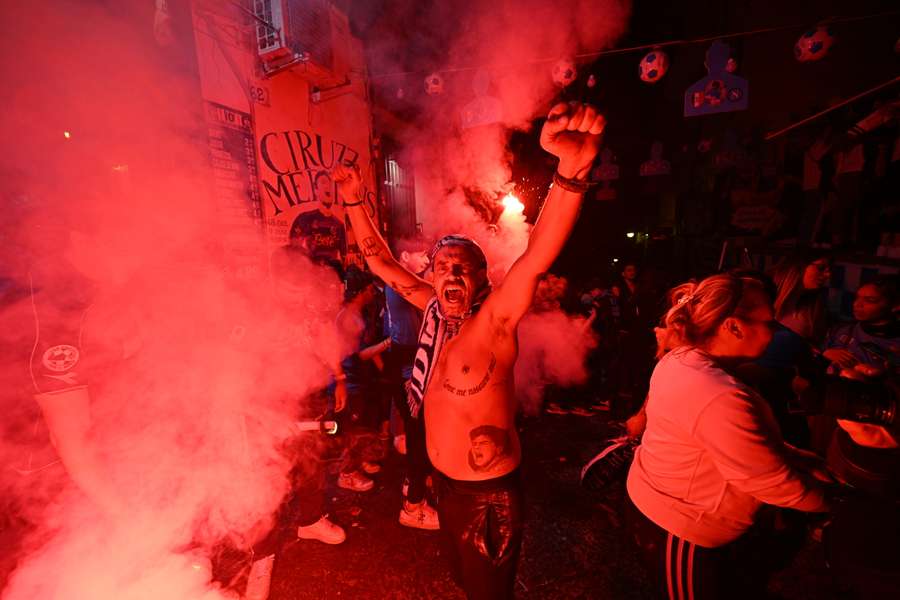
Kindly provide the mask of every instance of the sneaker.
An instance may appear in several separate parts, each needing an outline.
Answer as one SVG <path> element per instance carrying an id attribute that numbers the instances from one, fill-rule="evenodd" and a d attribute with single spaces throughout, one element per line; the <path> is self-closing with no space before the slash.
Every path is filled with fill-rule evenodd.
<path id="1" fill-rule="evenodd" d="M 241 600 L 267 600 L 269 594 L 272 574 L 274 563 L 274 554 L 262 558 L 253 562 L 248 575 L 245 592 Z"/>
<path id="2" fill-rule="evenodd" d="M 406 455 L 407 451 L 406 444 L 406 434 L 401 434 L 394 437 L 393 442 L 394 447 L 397 452 L 401 455 Z"/>
<path id="3" fill-rule="evenodd" d="M 361 463 L 361 469 L 367 474 L 371 475 L 379 473 L 383 469 L 378 463 L 365 461 Z"/>
<path id="4" fill-rule="evenodd" d="M 568 411 L 560 406 L 559 404 L 555 403 L 549 403 L 544 411 L 549 414 L 559 415 L 563 415 L 568 413 Z"/>
<path id="5" fill-rule="evenodd" d="M 399 523 L 404 526 L 428 530 L 436 530 L 440 529 L 439 518 L 435 509 L 430 506 L 424 500 L 417 504 L 410 504 L 404 500 L 399 516 Z"/>
<path id="6" fill-rule="evenodd" d="M 571 414 L 578 416 L 587 417 L 594 416 L 594 411 L 583 407 L 576 407 L 571 410 Z"/>
<path id="7" fill-rule="evenodd" d="M 355 471 L 351 473 L 340 473 L 338 479 L 338 487 L 359 492 L 370 491 L 374 486 L 374 482 L 358 471 Z"/>
<path id="8" fill-rule="evenodd" d="M 339 544 L 345 541 L 346 535 L 343 528 L 329 520 L 327 515 L 323 515 L 317 522 L 311 525 L 298 527 L 297 533 L 297 537 L 301 539 L 313 539 L 328 544 Z"/>

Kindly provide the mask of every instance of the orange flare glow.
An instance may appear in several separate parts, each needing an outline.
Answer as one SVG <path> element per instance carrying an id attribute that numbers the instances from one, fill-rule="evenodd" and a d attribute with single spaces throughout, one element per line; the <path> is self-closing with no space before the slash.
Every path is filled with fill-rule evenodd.
<path id="1" fill-rule="evenodd" d="M 522 214 L 524 211 L 524 205 L 516 196 L 509 192 L 502 200 L 502 204 L 504 207 L 504 212 L 509 212 L 515 214 Z"/>

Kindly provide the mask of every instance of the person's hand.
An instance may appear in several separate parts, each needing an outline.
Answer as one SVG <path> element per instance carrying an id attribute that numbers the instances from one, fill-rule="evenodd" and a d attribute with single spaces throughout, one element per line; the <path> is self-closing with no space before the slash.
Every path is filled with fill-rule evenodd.
<path id="1" fill-rule="evenodd" d="M 372 361 L 379 372 L 384 372 L 384 361 L 380 354 L 378 354 L 372 357 Z"/>
<path id="2" fill-rule="evenodd" d="M 851 352 L 842 348 L 832 348 L 823 352 L 823 356 L 833 363 L 844 369 L 852 367 L 858 362 Z"/>
<path id="3" fill-rule="evenodd" d="M 792 466 L 823 483 L 830 484 L 836 483 L 834 479 L 828 471 L 825 460 L 821 457 L 813 452 L 795 447 L 785 442 L 785 446 L 789 452 L 787 457 L 789 462 Z"/>
<path id="4" fill-rule="evenodd" d="M 647 420 L 645 409 L 642 409 L 624 422 L 625 428 L 627 434 L 630 439 L 636 439 L 642 436 L 646 428 Z"/>
<path id="5" fill-rule="evenodd" d="M 556 104 L 551 110 L 543 126 L 540 137 L 541 146 L 547 151 L 560 159 L 558 170 L 563 177 L 585 179 L 600 147 L 600 136 L 606 126 L 606 120 L 592 105 L 576 102 Z"/>
<path id="6" fill-rule="evenodd" d="M 336 382 L 334 395 L 335 399 L 335 412 L 341 412 L 346 408 L 348 395 L 345 381 L 341 380 Z"/>
<path id="7" fill-rule="evenodd" d="M 361 177 L 358 166 L 354 165 L 338 165 L 332 172 L 332 178 L 337 186 L 340 200 L 345 203 L 349 202 L 351 203 L 359 201 L 359 192 L 361 185 Z"/>

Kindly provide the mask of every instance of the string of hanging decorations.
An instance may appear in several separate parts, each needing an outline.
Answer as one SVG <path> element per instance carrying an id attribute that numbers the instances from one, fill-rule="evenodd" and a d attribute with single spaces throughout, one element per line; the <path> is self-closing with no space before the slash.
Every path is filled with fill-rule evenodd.
<path id="1" fill-rule="evenodd" d="M 832 26 L 847 23 L 884 18 L 900 15 L 900 9 L 865 15 L 840 17 L 834 16 L 818 21 L 817 25 L 811 28 L 808 23 L 766 27 L 743 31 L 704 36 L 695 38 L 663 41 L 627 47 L 579 53 L 561 61 L 560 56 L 536 58 L 526 61 L 492 67 L 492 70 L 505 70 L 534 65 L 578 61 L 643 51 L 657 52 L 670 47 L 693 45 L 793 30 L 804 30 L 804 33 L 794 46 L 795 57 L 802 62 L 818 60 L 823 57 L 833 42 Z M 374 81 L 414 75 L 427 75 L 426 86 L 429 78 L 433 78 L 434 83 L 442 82 L 441 75 L 479 71 L 486 67 L 480 65 L 466 65 L 468 66 L 446 67 L 429 73 L 417 70 L 370 74 L 369 79 Z M 559 66 L 561 70 L 566 70 L 561 65 L 554 65 L 554 70 Z M 654 82 L 641 76 L 648 83 Z M 642 64 L 642 76 L 644 71 Z"/>

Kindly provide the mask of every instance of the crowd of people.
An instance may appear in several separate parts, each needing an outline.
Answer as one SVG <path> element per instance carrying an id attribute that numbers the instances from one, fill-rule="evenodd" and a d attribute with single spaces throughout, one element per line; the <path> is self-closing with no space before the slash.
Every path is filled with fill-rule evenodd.
<path id="1" fill-rule="evenodd" d="M 862 598 L 870 590 L 892 589 L 894 573 L 873 576 L 862 559 L 873 554 L 847 551 L 846 522 L 873 532 L 897 521 L 892 515 L 900 489 L 900 452 L 892 414 L 881 421 L 841 405 L 810 401 L 837 377 L 887 389 L 900 361 L 900 290 L 896 277 L 880 276 L 863 283 L 856 292 L 852 321 L 841 321 L 827 312 L 826 295 L 831 273 L 831 258 L 820 251 L 783 257 L 768 273 L 741 268 L 681 285 L 663 295 L 631 262 L 623 264 L 618 278 L 606 287 L 593 279 L 580 292 L 570 290 L 566 279 L 547 273 L 538 277 L 530 310 L 581 313 L 599 344 L 587 358 L 589 379 L 579 388 L 546 388 L 545 412 L 550 415 L 606 416 L 624 421 L 634 459 L 627 465 L 627 498 L 623 511 L 639 551 L 664 596 L 672 598 L 763 597 L 768 575 L 800 540 L 832 536 L 829 551 L 846 587 Z M 407 472 L 398 522 L 409 527 L 440 529 L 446 518 L 471 522 L 471 499 L 441 514 L 441 489 L 453 491 L 468 497 L 496 489 L 452 479 L 434 470 L 426 446 L 426 422 L 418 418 L 406 382 L 426 388 L 428 363 L 435 355 L 416 355 L 423 313 L 408 301 L 416 281 L 398 283 L 382 269 L 396 288 L 354 268 L 346 272 L 347 301 L 337 324 L 359 341 L 359 350 L 342 364 L 349 390 L 348 419 L 406 455 Z M 442 248 L 460 248 L 480 262 L 484 258 L 472 241 L 452 235 L 436 245 L 422 238 L 395 241 L 396 264 L 419 277 L 429 277 Z M 502 459 L 512 442 L 501 427 L 473 427 L 467 467 L 475 472 Z M 357 492 L 372 488 L 368 476 L 378 471 L 377 459 L 348 463 L 337 484 Z M 470 547 L 451 537 L 462 573 L 479 573 L 479 560 Z M 493 575 L 480 574 L 478 592 L 459 577 L 470 597 L 504 597 L 504 587 L 484 587 Z M 877 545 L 886 556 L 895 556 L 898 540 L 881 531 Z M 429 305 L 437 317 L 431 338 L 439 334 L 441 308 Z M 312 534 L 313 538 L 333 544 L 344 537 Z M 864 509 L 882 516 L 878 522 L 864 519 Z M 462 281 L 451 293 L 472 293 Z M 444 380 L 444 389 L 456 395 L 458 387 Z M 521 516 L 515 507 L 495 514 Z M 491 381 L 491 361 L 483 369 Z"/>
<path id="2" fill-rule="evenodd" d="M 571 290 L 566 279 L 541 271 L 533 283 L 533 301 L 515 314 L 559 310 L 582 316 L 598 344 L 587 358 L 588 381 L 575 388 L 546 387 L 546 414 L 621 418 L 628 437 L 627 496 L 623 510 L 637 548 L 664 597 L 674 598 L 764 597 L 768 575 L 805 539 L 828 540 L 829 561 L 851 598 L 896 589 L 896 569 L 877 570 L 885 556 L 897 556 L 896 516 L 900 463 L 891 387 L 900 355 L 900 288 L 895 277 L 881 276 L 862 282 L 853 305 L 853 321 L 840 321 L 826 309 L 832 259 L 821 250 L 784 257 L 768 272 L 737 269 L 680 285 L 667 292 L 634 262 L 624 262 L 612 281 L 590 280 L 579 290 Z M 461 323 L 477 314 L 490 289 L 465 280 L 486 261 L 475 243 L 461 236 L 449 236 L 435 245 L 423 239 L 395 241 L 392 256 L 381 238 L 366 255 L 377 278 L 354 269 L 347 273 L 348 301 L 364 281 L 373 293 L 343 309 L 356 315 L 351 331 L 360 339 L 355 376 L 348 358 L 344 373 L 357 382 L 349 416 L 406 454 L 407 474 L 399 523 L 425 529 L 445 528 L 456 577 L 470 597 L 508 597 L 521 533 L 521 510 L 514 470 L 489 479 L 471 476 L 493 465 L 517 465 L 520 451 L 506 429 L 488 424 L 471 428 L 466 465 L 453 460 L 434 469 L 435 446 L 460 447 L 419 416 L 433 367 L 441 370 L 443 393 L 453 397 L 475 393 L 493 381 L 497 357 L 489 350 L 482 384 L 464 388 L 445 375 L 450 368 L 468 375 L 469 364 L 432 365 L 457 327 L 446 312 L 462 300 Z M 485 500 L 500 491 L 509 499 L 489 514 L 511 524 L 467 539 L 458 536 L 485 516 Z M 361 462 L 345 487 L 363 492 L 378 464 Z M 850 531 L 868 531 L 879 540 L 864 551 L 851 549 Z M 486 548 L 498 543 L 510 552 L 485 564 Z M 838 379 L 860 384 L 838 393 L 832 389 Z M 366 232 L 365 215 L 354 215 L 353 228 Z M 453 410 L 441 413 L 441 426 L 460 417 Z M 351 173 L 338 172 L 339 183 L 354 179 Z M 444 295 L 423 304 L 433 291 Z M 470 347 L 486 352 L 477 340 Z"/>
<path id="3" fill-rule="evenodd" d="M 543 148 L 560 159 L 557 173 L 525 251 L 495 288 L 487 276 L 487 258 L 478 243 L 463 235 L 385 241 L 359 199 L 360 175 L 353 166 L 338 166 L 331 175 L 369 270 L 335 264 L 332 256 L 316 257 L 298 243 L 278 249 L 272 257 L 274 302 L 286 310 L 302 303 L 305 328 L 332 333 L 349 344 L 345 352 L 312 348 L 330 375 L 330 384 L 302 399 L 298 418 L 333 424 L 339 435 L 299 435 L 287 451 L 298 458 L 273 533 L 257 545 L 244 596 L 248 600 L 267 598 L 279 534 L 334 545 L 346 541 L 346 531 L 329 518 L 325 491 L 331 477 L 339 488 L 365 495 L 391 449 L 405 456 L 405 479 L 396 518 L 401 526 L 440 531 L 454 579 L 470 599 L 512 598 L 524 519 L 513 368 L 518 356 L 517 325 L 529 311 L 561 310 L 582 315 L 598 344 L 587 358 L 588 380 L 576 389 L 547 388 L 547 414 L 606 415 L 624 421 L 634 459 L 627 462 L 625 514 L 637 549 L 663 596 L 670 598 L 763 597 L 772 551 L 788 535 L 812 535 L 826 541 L 830 564 L 857 598 L 896 591 L 897 565 L 879 568 L 897 556 L 900 462 L 893 381 L 900 358 L 900 287 L 891 276 L 867 280 L 857 289 L 852 322 L 834 322 L 824 302 L 832 264 L 827 254 L 799 255 L 781 260 L 769 274 L 741 268 L 685 283 L 666 293 L 633 263 L 624 263 L 614 282 L 590 281 L 578 292 L 570 292 L 566 280 L 548 273 L 577 219 L 605 120 L 591 106 L 570 102 L 553 108 L 540 136 Z M 344 287 L 339 310 L 309 294 L 308 270 L 297 264 L 337 270 Z M 65 465 L 88 495 L 104 498 L 97 475 L 64 438 L 54 438 Z M 52 434 L 56 388 L 37 394 Z"/>
<path id="4" fill-rule="evenodd" d="M 900 304 L 897 276 L 879 276 L 861 283 L 853 303 L 853 322 L 839 322 L 827 313 L 826 298 L 831 266 L 828 255 L 797 254 L 780 260 L 768 274 L 742 268 L 672 288 L 655 314 L 656 352 L 643 406 L 624 422 L 631 444 L 615 443 L 589 467 L 600 469 L 604 485 L 611 480 L 604 468 L 627 469 L 626 516 L 635 541 L 664 598 L 765 597 L 768 575 L 789 560 L 807 535 L 825 541 L 826 554 L 842 592 L 853 598 L 897 593 L 896 561 L 900 547 L 896 518 L 900 477 L 900 451 L 894 413 L 896 402 L 894 383 L 900 348 L 896 315 Z M 614 354 L 625 355 L 625 344 Z"/>

